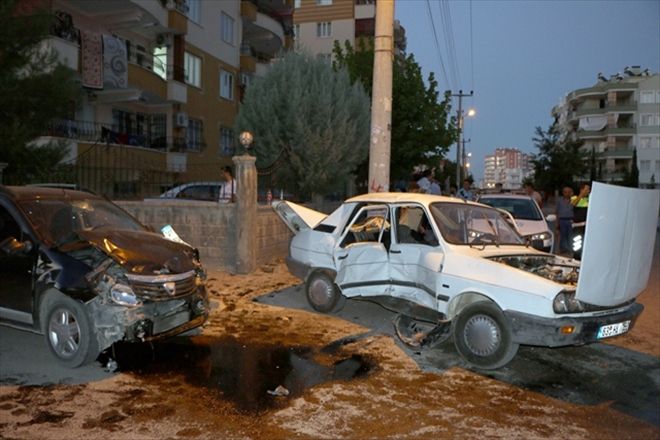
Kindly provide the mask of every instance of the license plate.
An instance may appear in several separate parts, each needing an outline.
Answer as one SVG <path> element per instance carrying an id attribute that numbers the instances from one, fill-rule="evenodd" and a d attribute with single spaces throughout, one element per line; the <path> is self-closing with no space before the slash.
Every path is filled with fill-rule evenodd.
<path id="1" fill-rule="evenodd" d="M 597 337 L 598 339 L 610 337 L 625 333 L 629 330 L 630 322 L 632 321 L 628 320 L 623 322 L 602 326 L 600 328 Z"/>
<path id="2" fill-rule="evenodd" d="M 153 329 L 152 330 L 154 335 L 157 335 L 163 332 L 167 331 L 184 324 L 190 320 L 190 314 L 187 310 L 167 317 L 163 319 L 156 320 L 153 325 Z"/>

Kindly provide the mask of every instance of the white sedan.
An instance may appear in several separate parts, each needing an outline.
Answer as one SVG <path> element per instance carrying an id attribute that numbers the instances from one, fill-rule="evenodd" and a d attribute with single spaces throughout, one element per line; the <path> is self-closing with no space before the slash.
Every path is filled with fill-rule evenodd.
<path id="1" fill-rule="evenodd" d="M 457 350 L 467 361 L 479 368 L 498 368 L 507 364 L 515 355 L 520 344 L 556 347 L 593 342 L 629 331 L 644 307 L 634 300 L 647 284 L 652 259 L 655 233 L 659 201 L 658 192 L 595 184 L 592 192 L 582 262 L 538 251 L 513 228 L 502 212 L 488 206 L 446 197 L 407 193 L 372 193 L 348 199 L 329 216 L 289 202 L 275 203 L 275 209 L 295 234 L 291 241 L 287 262 L 290 272 L 305 281 L 307 298 L 312 308 L 322 312 L 334 311 L 346 298 L 366 298 L 398 312 L 397 332 L 406 343 L 430 346 L 452 335 Z M 416 325 L 407 326 L 411 323 L 429 322 L 431 331 L 419 333 Z"/>

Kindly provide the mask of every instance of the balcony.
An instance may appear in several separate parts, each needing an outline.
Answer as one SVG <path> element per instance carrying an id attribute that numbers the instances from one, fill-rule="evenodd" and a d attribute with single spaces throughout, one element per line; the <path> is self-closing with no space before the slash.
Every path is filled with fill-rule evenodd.
<path id="1" fill-rule="evenodd" d="M 567 97 L 568 100 L 577 100 L 588 97 L 594 98 L 595 97 L 601 97 L 606 98 L 609 91 L 635 91 L 638 87 L 637 83 L 633 83 L 622 81 L 620 82 L 614 81 L 612 82 L 602 83 L 592 87 L 577 89 L 570 93 Z"/>
<path id="2" fill-rule="evenodd" d="M 243 43 L 251 48 L 252 52 L 262 54 L 270 59 L 276 55 L 284 45 L 285 41 L 285 30 L 282 22 L 262 12 L 258 11 L 254 21 L 244 18 L 243 21 Z"/>
<path id="3" fill-rule="evenodd" d="M 611 148 L 599 154 L 600 159 L 632 159 L 633 155 L 633 149 L 625 148 Z"/>
<path id="4" fill-rule="evenodd" d="M 602 130 L 595 131 L 585 130 L 577 132 L 578 138 L 582 139 L 593 138 L 604 138 L 610 136 L 615 136 L 628 137 L 633 136 L 636 132 L 636 127 L 634 124 L 630 126 L 616 127 L 607 127 Z"/>
<path id="5" fill-rule="evenodd" d="M 149 133 L 145 131 L 139 132 L 132 130 L 128 132 L 121 132 L 112 130 L 112 124 L 106 124 L 89 121 L 60 120 L 50 122 L 42 132 L 43 136 L 75 140 L 79 142 L 96 143 L 102 143 L 110 145 L 120 145 L 145 148 L 165 152 L 202 152 L 206 147 L 205 142 L 198 142 L 190 146 L 186 138 Z"/>

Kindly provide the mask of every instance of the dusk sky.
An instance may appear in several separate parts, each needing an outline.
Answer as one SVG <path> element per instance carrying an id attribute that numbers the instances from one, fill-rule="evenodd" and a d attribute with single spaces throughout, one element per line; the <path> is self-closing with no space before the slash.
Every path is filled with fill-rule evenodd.
<path id="1" fill-rule="evenodd" d="M 575 89 L 595 85 L 599 71 L 608 76 L 623 71 L 624 67 L 638 65 L 655 73 L 660 72 L 660 0 L 640 1 L 545 1 L 449 0 L 446 4 L 444 17 L 451 16 L 451 20 L 443 20 L 441 0 L 429 0 L 447 77 L 443 75 L 425 0 L 395 0 L 397 18 L 406 29 L 408 53 L 412 53 L 420 64 L 426 77 L 430 71 L 434 71 L 442 89 L 474 91 L 474 97 L 463 99 L 463 108 L 475 107 L 476 116 L 465 120 L 466 150 L 472 153 L 471 167 L 477 183 L 483 176 L 483 158 L 497 147 L 515 147 L 530 153 L 536 152 L 532 139 L 536 125 L 546 130 L 552 122 L 550 111 L 565 94 Z M 444 22 L 450 22 L 456 63 L 445 46 Z M 470 7 L 472 11 L 472 53 L 470 41 Z M 453 145 L 448 157 L 455 161 L 455 150 Z M 456 112 L 458 102 L 454 102 L 452 113 Z"/>

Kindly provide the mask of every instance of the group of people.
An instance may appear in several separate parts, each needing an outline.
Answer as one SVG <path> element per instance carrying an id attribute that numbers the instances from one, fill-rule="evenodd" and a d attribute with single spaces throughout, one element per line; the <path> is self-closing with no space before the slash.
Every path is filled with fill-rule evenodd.
<path id="1" fill-rule="evenodd" d="M 562 190 L 562 196 L 557 200 L 556 209 L 556 213 L 560 238 L 559 243 L 559 250 L 560 254 L 572 254 L 572 243 L 573 227 L 584 225 L 589 201 L 590 189 L 590 184 L 584 183 L 579 186 L 579 193 L 575 195 L 573 189 L 569 186 L 565 186 Z"/>
<path id="2" fill-rule="evenodd" d="M 437 195 L 447 195 L 451 197 L 456 197 L 472 201 L 476 200 L 476 194 L 471 189 L 472 182 L 468 179 L 465 179 L 461 188 L 457 190 L 455 186 L 451 186 L 448 194 L 443 194 L 441 186 L 438 180 L 434 176 L 432 170 L 427 169 L 422 172 L 419 179 L 410 187 L 408 188 L 408 192 L 416 192 Z"/>

